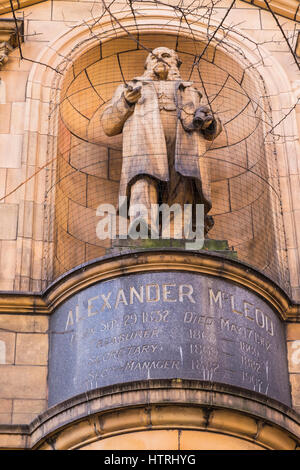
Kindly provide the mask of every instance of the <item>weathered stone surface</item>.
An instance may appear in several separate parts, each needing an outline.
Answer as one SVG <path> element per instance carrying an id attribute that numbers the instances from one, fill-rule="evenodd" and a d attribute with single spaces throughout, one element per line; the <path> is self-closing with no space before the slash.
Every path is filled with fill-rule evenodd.
<path id="1" fill-rule="evenodd" d="M 12 404 L 12 400 L 8 399 L 0 399 L 0 424 L 11 424 Z"/>
<path id="2" fill-rule="evenodd" d="M 39 365 L 47 365 L 48 357 L 48 334 L 40 334 L 36 333 L 32 334 L 28 333 L 24 334 L 20 332 L 17 336 L 16 349 L 16 364 Z"/>
<path id="3" fill-rule="evenodd" d="M 14 363 L 15 353 L 15 346 L 16 334 L 11 332 L 3 331 L 0 330 L 0 364 L 12 364 Z"/>
<path id="4" fill-rule="evenodd" d="M 41 399 L 45 399 L 47 392 L 47 368 L 44 366 L 34 366 L 12 365 L 0 365 L 0 398 Z"/>
<path id="5" fill-rule="evenodd" d="M 179 430 L 154 430 L 152 431 L 141 431 L 114 436 L 100 441 L 97 441 L 82 447 L 81 450 L 114 450 L 117 448 L 120 450 L 148 450 L 152 449 L 161 450 L 174 450 L 178 449 L 179 437 Z"/>
<path id="6" fill-rule="evenodd" d="M 300 323 L 287 323 L 287 340 L 289 341 L 296 340 L 300 340 Z"/>
<path id="7" fill-rule="evenodd" d="M 246 289 L 223 280 L 193 273 L 169 272 L 150 273 L 122 277 L 96 284 L 73 296 L 58 308 L 51 318 L 51 340 L 49 366 L 49 404 L 52 405 L 79 393 L 96 388 L 118 383 L 159 378 L 185 378 L 230 384 L 258 392 L 290 405 L 290 394 L 287 367 L 287 357 L 283 326 L 273 310 L 260 298 Z"/>
<path id="8" fill-rule="evenodd" d="M 17 224 L 18 210 L 19 208 L 17 204 L 1 204 L 0 209 L 0 220 L 5 220 L 5 224 L 1 223 L 0 226 L 0 240 L 15 240 L 17 235 Z"/>
<path id="9" fill-rule="evenodd" d="M 181 434 L 180 439 L 180 450 L 229 450 L 227 449 L 236 450 L 261 450 L 261 447 L 255 443 L 240 439 L 236 437 L 208 432 L 203 432 L 200 434 L 199 432 L 195 431 L 184 430 Z"/>
<path id="10" fill-rule="evenodd" d="M 294 341 L 288 341 L 287 345 L 288 349 L 288 353 L 289 371 L 293 373 L 300 373 L 300 340 L 296 340 Z"/>
<path id="11" fill-rule="evenodd" d="M 40 315 L 31 316 L 27 315 L 10 315 L 2 314 L 0 317 L 0 328 L 3 329 L 14 332 L 46 333 L 48 326 L 48 317 Z"/>

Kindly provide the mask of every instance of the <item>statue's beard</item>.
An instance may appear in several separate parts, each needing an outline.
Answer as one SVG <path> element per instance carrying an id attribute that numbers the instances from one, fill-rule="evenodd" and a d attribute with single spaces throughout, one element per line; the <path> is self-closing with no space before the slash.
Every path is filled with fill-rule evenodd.
<path id="1" fill-rule="evenodd" d="M 155 65 L 153 69 L 155 75 L 160 79 L 167 79 L 169 71 L 169 67 L 167 64 L 160 62 Z"/>

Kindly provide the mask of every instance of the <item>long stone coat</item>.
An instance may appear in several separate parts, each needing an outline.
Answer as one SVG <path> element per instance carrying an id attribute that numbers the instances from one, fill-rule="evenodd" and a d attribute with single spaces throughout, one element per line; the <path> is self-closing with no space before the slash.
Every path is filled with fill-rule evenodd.
<path id="1" fill-rule="evenodd" d="M 134 106 L 130 106 L 122 95 L 126 85 L 119 85 L 112 99 L 103 112 L 101 120 L 104 131 L 108 136 L 112 136 L 123 133 L 123 157 L 119 196 L 130 196 L 129 186 L 139 175 L 149 175 L 160 181 L 169 181 L 169 175 L 167 151 L 163 128 L 161 122 L 157 94 L 153 82 L 142 77 L 138 77 L 127 83 L 133 87 L 141 86 L 141 98 Z M 206 214 L 211 208 L 209 169 L 207 159 L 202 157 L 206 151 L 206 140 L 213 140 L 221 131 L 222 126 L 219 119 L 215 119 L 210 127 L 204 131 L 194 130 L 192 123 L 195 111 L 201 104 L 201 93 L 192 86 L 192 82 L 179 81 L 174 81 L 174 104 L 178 114 L 175 154 L 175 170 L 181 175 L 194 179 L 197 190 L 197 203 L 204 204 Z"/>

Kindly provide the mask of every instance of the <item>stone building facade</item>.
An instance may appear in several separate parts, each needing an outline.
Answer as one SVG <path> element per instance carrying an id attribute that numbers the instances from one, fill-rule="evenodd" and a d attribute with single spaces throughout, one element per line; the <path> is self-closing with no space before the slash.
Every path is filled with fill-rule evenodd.
<path id="1" fill-rule="evenodd" d="M 297 0 L 276 0 L 269 9 L 264 1 L 220 0 L 209 17 L 200 8 L 198 16 L 189 11 L 192 27 L 178 16 L 175 2 L 141 2 L 136 18 L 126 1 L 116 1 L 108 12 L 103 2 L 51 0 L 17 0 L 12 12 L 10 2 L 0 1 L 1 70 L 0 75 L 0 449 L 298 449 L 300 445 L 300 263 L 300 206 L 299 189 L 300 77 L 297 62 L 297 29 L 300 16 Z M 96 236 L 96 210 L 100 203 L 117 203 L 121 163 L 120 140 L 106 141 L 99 127 L 99 109 L 111 97 L 116 84 L 140 74 L 147 50 L 161 45 L 176 49 L 182 60 L 182 76 L 187 81 L 195 57 L 205 51 L 201 73 L 218 110 L 222 110 L 226 131 L 209 154 L 212 162 L 212 193 L 214 224 L 211 239 L 226 244 L 208 245 L 201 253 L 184 250 L 181 245 L 113 246 L 107 241 L 99 243 Z M 207 18 L 215 32 L 207 48 Z M 215 339 L 206 343 L 207 334 Z M 222 352 L 230 358 L 222 360 Z"/>

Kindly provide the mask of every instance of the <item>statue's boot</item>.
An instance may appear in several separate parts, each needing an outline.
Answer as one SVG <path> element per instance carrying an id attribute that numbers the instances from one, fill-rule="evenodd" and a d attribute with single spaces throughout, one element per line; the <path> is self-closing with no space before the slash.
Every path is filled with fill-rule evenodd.
<path id="1" fill-rule="evenodd" d="M 134 240 L 141 239 L 146 239 L 151 238 L 155 239 L 159 238 L 159 235 L 156 229 L 157 228 L 150 225 L 147 221 L 144 216 L 139 216 L 131 220 L 128 230 L 128 237 Z"/>

